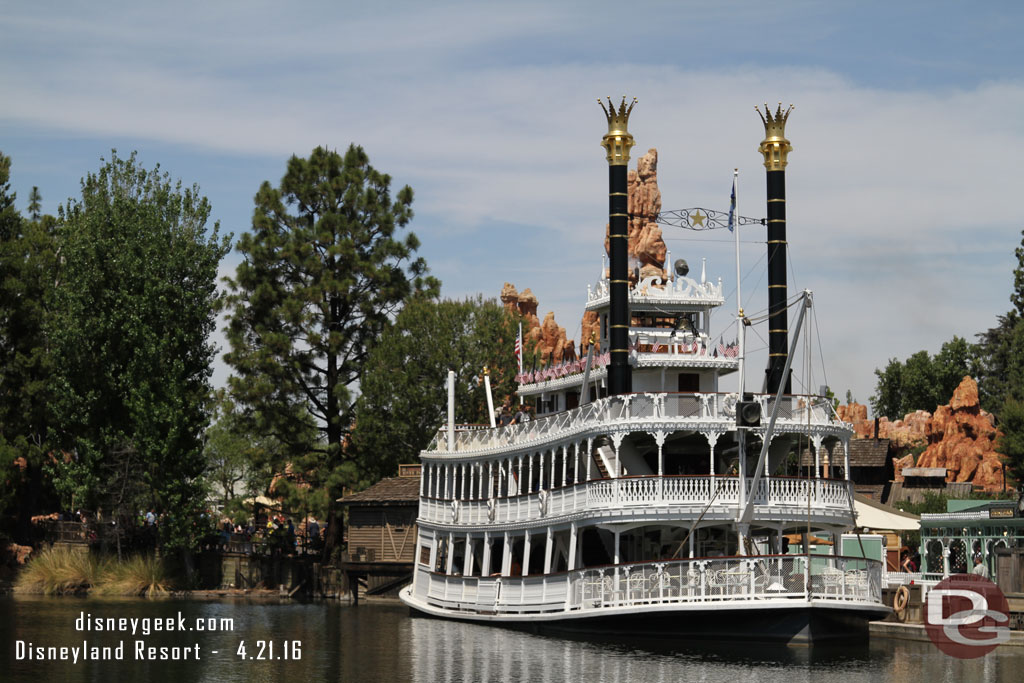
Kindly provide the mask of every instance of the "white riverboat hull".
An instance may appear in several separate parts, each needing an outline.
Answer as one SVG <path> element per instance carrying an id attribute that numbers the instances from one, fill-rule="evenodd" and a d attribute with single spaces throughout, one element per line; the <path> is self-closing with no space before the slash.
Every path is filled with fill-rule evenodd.
<path id="1" fill-rule="evenodd" d="M 555 635 L 574 636 L 608 635 L 629 637 L 633 642 L 648 641 L 677 645 L 716 641 L 777 644 L 799 646 L 827 644 L 852 644 L 868 640 L 868 622 L 884 618 L 891 610 L 876 603 L 853 604 L 826 599 L 796 601 L 789 599 L 769 600 L 745 605 L 713 604 L 679 604 L 609 607 L 594 611 L 517 614 L 498 614 L 439 607 L 418 601 L 413 597 L 411 587 L 401 592 L 401 599 L 417 614 L 430 617 L 454 619 Z"/>

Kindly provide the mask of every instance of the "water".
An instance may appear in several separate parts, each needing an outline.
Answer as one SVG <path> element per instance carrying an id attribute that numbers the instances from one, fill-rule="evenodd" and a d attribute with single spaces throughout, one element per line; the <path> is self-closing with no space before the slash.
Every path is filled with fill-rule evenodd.
<path id="1" fill-rule="evenodd" d="M 958 660 L 945 656 L 930 644 L 876 639 L 866 649 L 837 651 L 777 648 L 762 650 L 744 645 L 689 649 L 617 641 L 570 640 L 470 624 L 412 617 L 401 605 L 273 604 L 240 601 L 116 600 L 61 598 L 0 598 L 0 681 L 66 682 L 147 681 L 182 683 L 190 681 L 293 681 L 424 682 L 529 681 L 533 683 L 563 683 L 567 681 L 668 683 L 677 681 L 818 683 L 980 681 L 1019 683 L 1024 677 L 1024 648 L 1003 647 L 978 660 Z M 75 621 L 84 613 L 94 618 L 181 619 L 193 629 L 197 619 L 233 620 L 232 630 L 169 632 L 142 634 L 75 631 Z M 83 638 L 100 647 L 124 641 L 125 661 L 75 662 L 15 660 L 17 639 L 36 646 L 80 646 Z M 200 661 L 134 661 L 134 641 L 140 640 L 150 647 L 189 647 L 199 643 Z M 239 655 L 239 643 L 245 644 L 245 658 Z"/>

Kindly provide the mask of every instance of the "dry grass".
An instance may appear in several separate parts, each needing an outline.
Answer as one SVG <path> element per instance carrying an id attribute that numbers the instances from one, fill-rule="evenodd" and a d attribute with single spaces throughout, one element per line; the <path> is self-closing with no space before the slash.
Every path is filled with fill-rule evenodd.
<path id="1" fill-rule="evenodd" d="M 99 584 L 94 587 L 94 593 L 99 595 L 140 596 L 152 597 L 167 594 L 171 585 L 171 581 L 161 560 L 151 556 L 133 556 L 121 562 L 112 562 L 100 578 Z"/>
<path id="2" fill-rule="evenodd" d="M 20 573 L 15 583 L 15 592 L 29 594 L 64 595 L 90 592 L 97 595 L 120 596 L 155 596 L 167 594 L 171 584 L 171 580 L 162 562 L 150 556 L 134 556 L 122 561 L 97 558 L 90 553 L 71 551 L 65 548 L 52 547 L 37 554 Z"/>
<path id="3" fill-rule="evenodd" d="M 57 595 L 83 593 L 93 586 L 103 571 L 104 562 L 98 560 L 87 552 L 77 552 L 61 547 L 52 547 L 35 555 L 20 573 L 15 584 L 15 592 Z"/>

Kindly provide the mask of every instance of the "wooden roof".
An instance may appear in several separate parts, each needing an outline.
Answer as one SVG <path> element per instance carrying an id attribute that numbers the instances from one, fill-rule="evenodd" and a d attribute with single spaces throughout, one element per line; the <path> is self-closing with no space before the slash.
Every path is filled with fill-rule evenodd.
<path id="1" fill-rule="evenodd" d="M 875 439 L 851 439 L 850 444 L 850 467 L 886 467 L 889 450 L 889 439 Z M 832 451 L 832 465 L 843 466 L 842 449 L 841 445 L 837 444 Z M 813 453 L 805 448 L 801 462 L 801 466 L 811 466 L 814 462 Z"/>
<path id="2" fill-rule="evenodd" d="M 418 504 L 420 480 L 419 476 L 413 477 L 406 476 L 387 478 L 382 480 L 363 491 L 345 496 L 337 501 L 344 505 L 357 505 L 364 506 L 371 505 L 390 504 L 413 505 Z"/>

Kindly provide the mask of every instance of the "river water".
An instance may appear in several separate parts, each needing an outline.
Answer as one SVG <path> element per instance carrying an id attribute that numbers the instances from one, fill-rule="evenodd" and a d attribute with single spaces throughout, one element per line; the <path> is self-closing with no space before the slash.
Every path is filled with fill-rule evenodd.
<path id="1" fill-rule="evenodd" d="M 147 681 L 182 683 L 191 681 L 244 682 L 280 681 L 433 682 L 518 681 L 562 683 L 567 681 L 656 683 L 681 681 L 814 683 L 876 681 L 936 683 L 940 681 L 988 681 L 1018 683 L 1024 679 L 1024 648 L 1002 647 L 976 660 L 959 660 L 944 655 L 930 644 L 876 638 L 864 649 L 839 651 L 775 648 L 763 651 L 744 645 L 689 649 L 644 643 L 599 642 L 548 637 L 493 627 L 412 617 L 401 605 L 364 604 L 357 607 L 328 603 L 258 603 L 242 601 L 52 599 L 0 597 L 0 681 L 66 682 Z M 48 648 L 82 649 L 85 639 L 87 652 L 111 657 L 100 661 L 47 661 L 33 657 L 61 654 Z M 122 631 L 97 631 L 96 627 L 109 625 Z M 123 660 L 114 659 L 120 643 Z M 159 659 L 177 656 L 188 660 Z"/>

